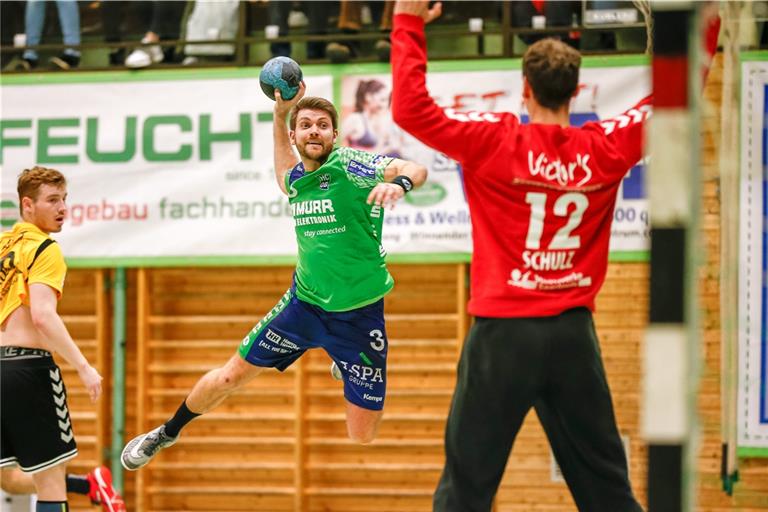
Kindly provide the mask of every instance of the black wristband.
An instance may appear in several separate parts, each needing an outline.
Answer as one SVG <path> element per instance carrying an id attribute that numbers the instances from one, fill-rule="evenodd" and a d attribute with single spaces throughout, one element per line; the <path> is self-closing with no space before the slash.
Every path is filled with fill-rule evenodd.
<path id="1" fill-rule="evenodd" d="M 403 175 L 397 175 L 390 183 L 396 184 L 402 187 L 405 193 L 407 193 L 413 189 L 413 183 L 411 179 L 407 176 Z"/>

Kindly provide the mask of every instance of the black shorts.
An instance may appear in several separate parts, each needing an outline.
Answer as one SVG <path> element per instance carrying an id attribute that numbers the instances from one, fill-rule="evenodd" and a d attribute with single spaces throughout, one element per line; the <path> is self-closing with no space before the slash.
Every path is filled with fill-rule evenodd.
<path id="1" fill-rule="evenodd" d="M 73 458 L 78 454 L 66 398 L 66 391 L 61 374 L 50 353 L 44 350 L 5 346 L 0 349 L 0 467 L 18 465 L 22 471 L 29 473 L 39 472 Z"/>

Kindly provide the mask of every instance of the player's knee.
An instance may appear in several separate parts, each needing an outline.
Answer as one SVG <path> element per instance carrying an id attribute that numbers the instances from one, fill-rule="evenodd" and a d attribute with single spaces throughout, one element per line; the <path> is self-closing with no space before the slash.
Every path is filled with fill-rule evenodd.
<path id="1" fill-rule="evenodd" d="M 231 393 L 240 388 L 244 383 L 244 379 L 237 373 L 232 371 L 226 367 L 225 367 L 218 370 L 219 374 L 217 380 L 217 386 L 222 392 Z"/>
<path id="2" fill-rule="evenodd" d="M 13 477 L 3 475 L 0 479 L 0 489 L 6 493 L 11 494 L 25 494 L 22 492 L 20 492 L 15 481 L 14 482 Z"/>
<path id="3" fill-rule="evenodd" d="M 9 494 L 26 494 L 33 493 L 35 490 L 33 481 L 31 477 L 22 473 L 23 472 L 13 469 L 3 469 L 0 475 L 0 488 L 5 492 Z"/>
<path id="4" fill-rule="evenodd" d="M 356 443 L 361 444 L 369 444 L 373 442 L 377 436 L 378 429 L 376 425 L 361 427 L 355 427 L 350 425 L 348 428 L 348 434 L 350 439 Z"/>
<path id="5" fill-rule="evenodd" d="M 231 393 L 237 390 L 246 384 L 262 371 L 261 369 L 251 366 L 247 365 L 234 364 L 229 364 L 217 370 L 218 374 L 217 379 L 218 388 L 225 393 Z"/>
<path id="6" fill-rule="evenodd" d="M 349 436 L 351 440 L 358 444 L 362 444 L 363 445 L 372 443 L 376 437 L 376 432 L 349 432 Z"/>

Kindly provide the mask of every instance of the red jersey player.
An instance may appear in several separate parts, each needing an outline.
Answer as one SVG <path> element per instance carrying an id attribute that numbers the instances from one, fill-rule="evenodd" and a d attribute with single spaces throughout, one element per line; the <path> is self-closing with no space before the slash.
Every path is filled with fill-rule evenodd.
<path id="1" fill-rule="evenodd" d="M 446 432 L 446 463 L 434 499 L 434 511 L 470 512 L 489 511 L 517 433 L 529 409 L 534 406 L 579 510 L 622 512 L 643 510 L 633 496 L 628 477 L 627 462 L 618 430 L 592 318 L 595 298 L 607 271 L 610 230 L 616 197 L 623 176 L 642 156 L 643 122 L 651 111 L 648 97 L 618 118 L 569 127 L 569 102 L 578 89 L 580 53 L 559 40 L 545 39 L 530 46 L 523 59 L 523 98 L 532 123 L 523 126 L 512 113 L 458 112 L 438 107 L 426 91 L 426 44 L 423 25 L 439 15 L 440 4 L 430 9 L 425 2 L 397 2 L 392 43 L 393 86 L 392 107 L 395 122 L 420 140 L 461 163 L 473 230 L 470 312 L 477 317 L 464 346 Z"/>

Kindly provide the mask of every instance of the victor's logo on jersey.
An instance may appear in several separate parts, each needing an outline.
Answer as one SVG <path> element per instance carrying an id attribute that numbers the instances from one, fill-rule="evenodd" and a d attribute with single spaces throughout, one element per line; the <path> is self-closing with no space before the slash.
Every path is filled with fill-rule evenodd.
<path id="1" fill-rule="evenodd" d="M 548 158 L 543 152 L 536 156 L 533 151 L 529 150 L 528 155 L 529 171 L 532 176 L 541 175 L 545 180 L 556 182 L 561 186 L 568 186 L 570 185 L 581 186 L 589 182 L 593 174 L 589 166 L 590 155 L 586 155 L 576 154 L 576 162 L 563 162 L 558 159 L 550 162 Z"/>
<path id="2" fill-rule="evenodd" d="M 358 162 L 352 159 L 347 166 L 347 172 L 364 178 L 375 179 L 375 168 L 369 166 L 365 164 Z"/>
<path id="3" fill-rule="evenodd" d="M 330 181 L 331 179 L 330 174 L 326 173 L 319 175 L 318 180 L 319 178 L 319 188 L 322 190 L 328 190 L 329 188 Z"/>

